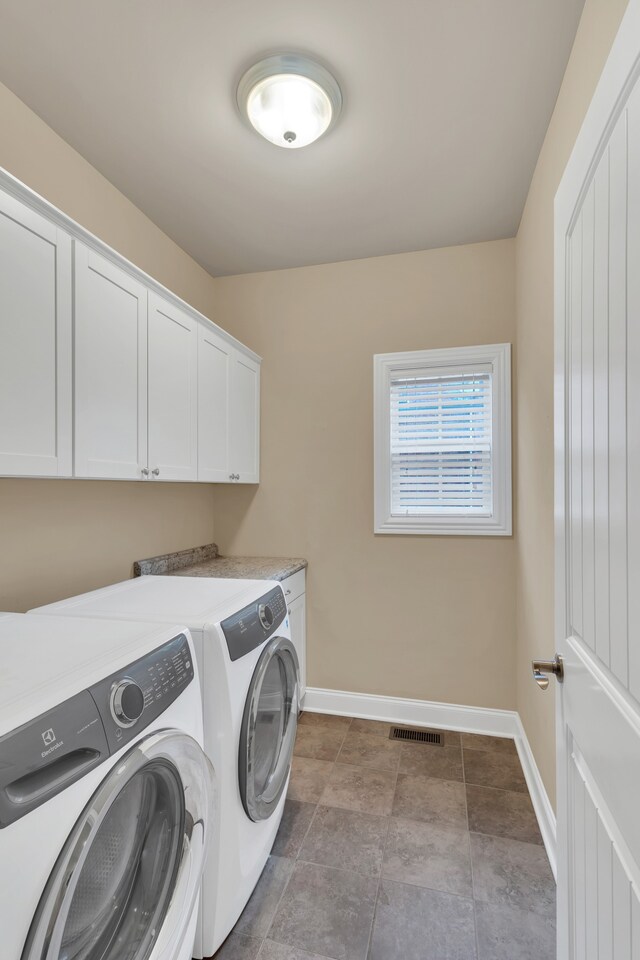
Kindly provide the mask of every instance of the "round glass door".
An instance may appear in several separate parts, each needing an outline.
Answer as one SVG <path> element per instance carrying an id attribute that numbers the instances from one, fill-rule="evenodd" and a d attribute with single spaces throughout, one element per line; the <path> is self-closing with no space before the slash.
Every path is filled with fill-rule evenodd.
<path id="1" fill-rule="evenodd" d="M 165 733 L 151 736 L 132 749 L 112 771 L 95 794 L 69 838 L 44 891 L 23 954 L 23 960 L 146 960 L 163 935 L 163 928 L 172 904 L 178 900 L 187 923 L 192 911 L 204 857 L 212 782 L 210 767 L 198 744 L 185 734 Z M 195 848 L 199 848 L 197 878 L 192 863 L 184 869 Z"/>
<path id="2" fill-rule="evenodd" d="M 254 821 L 267 819 L 276 807 L 285 787 L 289 773 L 297 729 L 299 665 L 295 649 L 288 639 L 275 637 L 265 648 L 256 667 L 246 702 L 240 739 L 239 768 L 240 791 L 246 814 Z"/>

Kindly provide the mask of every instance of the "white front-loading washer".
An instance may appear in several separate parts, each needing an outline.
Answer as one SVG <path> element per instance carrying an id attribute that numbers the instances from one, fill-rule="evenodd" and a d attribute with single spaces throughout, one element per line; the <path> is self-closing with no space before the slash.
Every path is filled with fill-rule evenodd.
<path id="1" fill-rule="evenodd" d="M 299 666 L 291 638 L 286 605 L 281 586 L 277 582 L 220 579 L 149 576 L 127 581 L 31 612 L 48 614 L 149 619 L 184 623 L 192 633 L 199 664 L 203 698 L 205 750 L 220 777 L 219 819 L 203 876 L 200 919 L 194 953 L 197 958 L 212 956 L 231 930 L 254 889 L 271 850 L 282 815 L 296 734 L 299 697 Z"/>
<path id="2" fill-rule="evenodd" d="M 1 955 L 8 960 L 188 960 L 196 932 L 200 884 L 215 801 L 216 780 L 202 747 L 202 715 L 194 653 L 188 631 L 174 626 L 15 614 L 0 618 L 0 905 Z"/>

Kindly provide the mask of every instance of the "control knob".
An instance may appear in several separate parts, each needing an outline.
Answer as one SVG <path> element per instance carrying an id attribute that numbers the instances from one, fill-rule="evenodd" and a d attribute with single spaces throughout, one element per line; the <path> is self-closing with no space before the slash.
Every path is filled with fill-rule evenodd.
<path id="1" fill-rule="evenodd" d="M 260 604 L 258 608 L 258 616 L 262 625 L 265 630 L 270 630 L 273 626 L 275 618 L 271 607 L 267 604 Z"/>
<path id="2" fill-rule="evenodd" d="M 133 679 L 125 678 L 113 684 L 111 692 L 110 702 L 111 712 L 114 720 L 121 727 L 127 728 L 133 726 L 140 717 L 144 708 L 144 695 L 139 685 Z"/>

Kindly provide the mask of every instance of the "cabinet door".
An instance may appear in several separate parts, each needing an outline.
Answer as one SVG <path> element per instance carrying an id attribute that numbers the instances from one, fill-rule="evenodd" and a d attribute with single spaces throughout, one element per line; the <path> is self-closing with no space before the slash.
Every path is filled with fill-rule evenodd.
<path id="1" fill-rule="evenodd" d="M 258 364 L 234 349 L 231 368 L 230 413 L 229 463 L 230 473 L 235 474 L 235 479 L 247 483 L 259 483 L 260 404 L 260 368 Z"/>
<path id="2" fill-rule="evenodd" d="M 301 703 L 306 691 L 306 595 L 302 594 L 289 604 L 288 610 L 289 616 L 292 642 L 296 650 L 298 657 L 300 668 L 300 700 Z"/>
<path id="3" fill-rule="evenodd" d="M 118 479 L 140 479 L 147 467 L 147 289 L 125 271 L 76 241 L 75 248 L 75 476 Z"/>
<path id="4" fill-rule="evenodd" d="M 70 476 L 72 469 L 72 305 L 71 238 L 54 225 L 11 196 L 0 193 L 0 473 L 6 475 L 39 476 Z"/>
<path id="5" fill-rule="evenodd" d="M 185 481 L 197 479 L 197 350 L 198 324 L 193 318 L 153 293 L 149 293 L 148 346 L 148 465 L 152 479 Z"/>
<path id="6" fill-rule="evenodd" d="M 229 447 L 229 413 L 231 358 L 233 348 L 212 330 L 204 325 L 200 325 L 198 347 L 198 480 L 208 482 L 224 482 L 230 480 Z"/>

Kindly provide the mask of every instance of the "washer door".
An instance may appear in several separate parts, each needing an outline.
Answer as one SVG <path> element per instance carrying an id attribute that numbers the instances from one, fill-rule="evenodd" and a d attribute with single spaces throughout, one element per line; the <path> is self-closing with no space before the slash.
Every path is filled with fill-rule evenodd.
<path id="1" fill-rule="evenodd" d="M 299 704 L 299 666 L 295 649 L 289 639 L 275 637 L 266 646 L 258 662 L 251 682 L 245 707 L 240 739 L 239 762 L 239 784 L 242 801 L 247 815 L 254 821 L 266 820 L 273 812 L 286 786 L 295 742 Z"/>
<path id="2" fill-rule="evenodd" d="M 22 960 L 147 960 L 157 946 L 156 957 L 174 957 L 170 946 L 183 937 L 197 897 L 209 831 L 210 810 L 214 801 L 214 782 L 210 764 L 196 741 L 180 732 L 162 731 L 140 741 L 114 766 L 88 804 L 69 837 L 47 883 L 23 949 Z"/>

